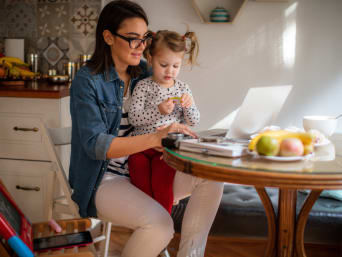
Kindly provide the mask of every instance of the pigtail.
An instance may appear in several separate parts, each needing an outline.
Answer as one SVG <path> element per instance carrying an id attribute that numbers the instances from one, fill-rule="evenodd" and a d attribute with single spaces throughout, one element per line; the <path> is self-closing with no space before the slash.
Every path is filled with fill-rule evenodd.
<path id="1" fill-rule="evenodd" d="M 199 44 L 195 33 L 190 31 L 187 31 L 184 35 L 185 44 L 186 52 L 189 56 L 187 62 L 188 64 L 192 65 L 196 64 L 196 62 L 199 52 Z"/>
<path id="2" fill-rule="evenodd" d="M 187 31 L 183 36 L 178 33 L 173 31 L 164 30 L 160 30 L 155 33 L 151 31 L 152 39 L 149 45 L 147 45 L 144 51 L 144 56 L 148 61 L 152 60 L 150 59 L 160 47 L 167 47 L 171 50 L 175 52 L 184 52 L 185 55 L 189 55 L 186 61 L 186 64 L 190 64 L 192 67 L 196 62 L 199 51 L 199 44 L 196 36 L 194 32 Z"/>
<path id="3" fill-rule="evenodd" d="M 151 59 L 150 59 L 152 55 L 151 53 L 152 49 L 151 46 L 156 39 L 156 33 L 152 31 L 148 31 L 148 34 L 151 38 L 151 40 L 149 40 L 148 39 L 147 44 L 144 50 L 143 55 L 144 57 L 148 62 L 149 63 Z"/>

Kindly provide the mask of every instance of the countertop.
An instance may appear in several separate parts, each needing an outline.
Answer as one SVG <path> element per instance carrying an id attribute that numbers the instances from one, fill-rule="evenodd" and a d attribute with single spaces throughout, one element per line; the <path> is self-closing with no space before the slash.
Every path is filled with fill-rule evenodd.
<path id="1" fill-rule="evenodd" d="M 7 97 L 28 98 L 52 98 L 56 99 L 65 97 L 69 96 L 69 91 L 70 83 L 58 84 L 52 84 L 47 81 L 43 80 L 36 81 L 26 81 L 21 84 L 17 83 L 18 84 L 7 85 L 0 83 L 0 97 Z"/>

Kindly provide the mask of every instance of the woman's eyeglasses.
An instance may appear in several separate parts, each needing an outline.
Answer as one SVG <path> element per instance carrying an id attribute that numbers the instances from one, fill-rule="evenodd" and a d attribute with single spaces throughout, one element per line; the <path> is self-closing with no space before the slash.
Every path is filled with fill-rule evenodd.
<path id="1" fill-rule="evenodd" d="M 149 34 L 147 35 L 142 39 L 136 38 L 132 38 L 126 37 L 115 32 L 113 33 L 112 31 L 112 34 L 119 37 L 124 40 L 128 42 L 131 49 L 137 49 L 141 44 L 145 44 L 147 42 L 152 39 L 152 35 Z"/>

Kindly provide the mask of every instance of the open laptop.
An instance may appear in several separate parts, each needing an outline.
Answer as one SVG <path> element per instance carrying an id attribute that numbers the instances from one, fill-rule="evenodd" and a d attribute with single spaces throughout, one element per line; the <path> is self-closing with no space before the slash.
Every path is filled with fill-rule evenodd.
<path id="1" fill-rule="evenodd" d="M 249 89 L 237 114 L 225 136 L 226 138 L 241 139 L 249 139 L 251 135 L 256 133 L 265 127 L 274 124 L 274 123 L 286 100 L 292 88 L 292 85 L 287 85 L 285 86 L 259 87 L 251 88 Z"/>
<path id="2" fill-rule="evenodd" d="M 225 151 L 225 156 L 230 156 L 230 152 L 232 157 L 244 155 L 246 149 L 237 146 L 236 143 L 240 143 L 242 146 L 246 146 L 251 135 L 256 133 L 265 127 L 274 124 L 274 123 L 286 100 L 292 88 L 292 85 L 286 85 L 282 86 L 260 87 L 250 88 L 248 91 L 228 131 L 222 134 L 222 133 L 217 134 L 214 129 L 211 134 L 210 131 L 199 133 L 200 138 L 200 142 L 189 141 L 180 144 L 180 149 L 187 150 L 192 147 L 199 148 L 208 147 L 205 149 L 208 153 L 209 147 L 213 152 L 215 147 L 221 146 L 217 151 Z M 207 137 L 222 137 L 224 143 L 211 143 L 210 140 L 206 141 Z M 231 148 L 235 151 L 229 151 L 229 146 L 227 142 L 231 142 L 236 144 Z M 194 143 L 191 147 L 192 142 Z"/>

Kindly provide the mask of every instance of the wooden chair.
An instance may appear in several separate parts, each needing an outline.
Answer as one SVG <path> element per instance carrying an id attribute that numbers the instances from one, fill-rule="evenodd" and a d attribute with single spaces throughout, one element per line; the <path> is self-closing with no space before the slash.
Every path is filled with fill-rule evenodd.
<path id="1" fill-rule="evenodd" d="M 47 128 L 42 122 L 41 129 L 46 148 L 53 164 L 53 167 L 56 173 L 56 177 L 59 183 L 62 190 L 63 195 L 54 198 L 53 207 L 53 212 L 57 213 L 72 214 L 75 218 L 79 218 L 78 207 L 71 198 L 72 190 L 69 185 L 67 177 L 62 164 L 58 156 L 55 146 L 67 145 L 71 143 L 71 127 L 57 128 Z M 94 239 L 94 243 L 105 240 L 105 243 L 103 247 L 101 247 L 101 255 L 104 257 L 108 256 L 109 245 L 111 232 L 112 222 L 104 222 L 104 227 L 103 232 L 101 236 Z M 168 257 L 170 256 L 166 248 L 160 255 L 162 257 Z"/>
<path id="2" fill-rule="evenodd" d="M 59 195 L 53 199 L 53 207 L 49 218 L 53 217 L 52 216 L 52 212 L 56 213 L 72 215 L 75 218 L 79 218 L 78 205 L 71 199 L 72 191 L 62 164 L 55 147 L 58 146 L 71 144 L 71 127 L 59 128 L 47 128 L 44 123 L 41 123 L 41 130 L 43 138 L 43 141 L 51 161 L 59 185 L 63 195 Z M 106 257 L 108 256 L 109 245 L 110 241 L 111 230 L 112 222 L 103 222 L 103 228 L 102 235 L 93 239 L 95 244 L 100 241 L 104 241 L 101 247 L 101 256 Z"/>

